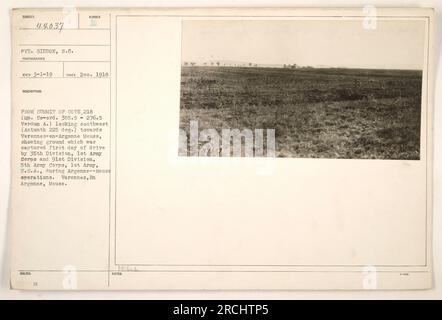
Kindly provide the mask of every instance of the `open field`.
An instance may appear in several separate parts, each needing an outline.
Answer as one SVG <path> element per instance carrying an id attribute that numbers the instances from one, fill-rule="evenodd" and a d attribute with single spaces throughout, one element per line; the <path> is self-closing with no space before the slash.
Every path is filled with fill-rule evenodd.
<path id="1" fill-rule="evenodd" d="M 199 129 L 213 128 L 220 132 L 224 128 L 275 129 L 276 143 L 276 156 L 281 157 L 392 159 L 419 159 L 420 151 L 421 91 L 422 71 L 342 69 L 300 69 L 221 67 L 194 67 L 182 67 L 180 117 L 180 128 L 189 131 L 189 123 L 193 120 L 199 122 Z"/>

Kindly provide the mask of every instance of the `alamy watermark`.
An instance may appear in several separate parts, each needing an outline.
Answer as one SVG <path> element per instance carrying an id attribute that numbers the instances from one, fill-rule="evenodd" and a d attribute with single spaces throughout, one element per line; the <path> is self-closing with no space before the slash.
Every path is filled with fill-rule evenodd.
<path id="1" fill-rule="evenodd" d="M 365 16 L 362 22 L 363 26 L 364 29 L 369 30 L 376 30 L 377 28 L 377 10 L 375 6 L 371 5 L 365 5 L 362 10 L 365 14 Z"/>
<path id="2" fill-rule="evenodd" d="M 204 157 L 275 157 L 275 129 L 255 129 L 253 130 L 248 128 L 238 129 L 227 128 L 223 129 L 219 132 L 214 128 L 199 130 L 198 121 L 190 121 L 189 130 L 189 134 L 183 129 L 179 129 L 179 156 Z"/>

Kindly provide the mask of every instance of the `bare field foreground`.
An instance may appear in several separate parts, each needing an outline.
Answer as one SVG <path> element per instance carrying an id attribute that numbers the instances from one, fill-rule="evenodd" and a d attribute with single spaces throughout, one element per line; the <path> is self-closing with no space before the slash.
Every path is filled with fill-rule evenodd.
<path id="1" fill-rule="evenodd" d="M 329 68 L 325 69 L 311 68 L 295 69 L 248 67 L 234 67 L 182 66 L 181 82 L 180 127 L 189 134 L 189 121 L 198 121 L 199 130 L 208 129 L 216 129 L 219 133 L 223 129 L 275 129 L 276 149 L 276 157 L 311 158 L 384 159 L 399 159 L 418 160 L 420 156 L 420 137 L 422 72 L 410 70 L 381 70 Z"/>

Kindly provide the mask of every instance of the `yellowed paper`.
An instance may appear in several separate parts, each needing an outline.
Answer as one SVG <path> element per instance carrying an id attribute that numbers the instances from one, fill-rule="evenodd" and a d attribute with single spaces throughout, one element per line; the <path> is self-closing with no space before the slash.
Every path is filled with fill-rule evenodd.
<path id="1" fill-rule="evenodd" d="M 11 288 L 18 289 L 54 290 L 225 289 L 426 289 L 432 286 L 431 238 L 432 160 L 432 59 L 433 10 L 429 9 L 385 9 L 370 7 L 345 9 L 95 9 L 70 7 L 57 9 L 17 9 L 12 11 L 12 190 L 11 194 L 12 238 Z"/>

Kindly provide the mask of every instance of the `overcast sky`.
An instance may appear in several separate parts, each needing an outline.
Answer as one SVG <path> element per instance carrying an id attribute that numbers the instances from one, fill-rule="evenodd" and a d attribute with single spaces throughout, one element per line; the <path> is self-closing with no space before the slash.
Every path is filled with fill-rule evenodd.
<path id="1" fill-rule="evenodd" d="M 182 42 L 182 60 L 200 62 L 215 60 L 228 60 L 266 64 L 291 64 L 295 63 L 299 65 L 399 69 L 422 69 L 424 59 L 425 22 L 421 20 L 377 20 L 377 30 L 365 30 L 361 21 L 335 20 L 295 20 L 289 21 L 223 20 L 213 21 L 183 21 Z"/>

